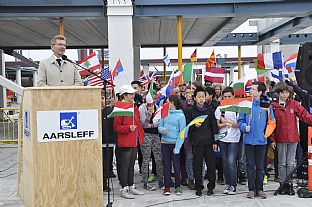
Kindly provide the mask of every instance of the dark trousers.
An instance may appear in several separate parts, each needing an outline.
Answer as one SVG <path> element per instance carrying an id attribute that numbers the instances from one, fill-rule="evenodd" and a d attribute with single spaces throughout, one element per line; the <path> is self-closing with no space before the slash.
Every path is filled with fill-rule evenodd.
<path id="1" fill-rule="evenodd" d="M 193 146 L 193 164 L 196 190 L 201 190 L 203 189 L 202 180 L 203 182 L 202 173 L 203 164 L 203 160 L 204 158 L 207 166 L 207 170 L 208 180 L 209 181 L 208 186 L 207 184 L 208 189 L 213 190 L 215 187 L 216 173 L 215 164 L 215 160 L 212 145 L 208 145 L 204 146 Z"/>
<path id="2" fill-rule="evenodd" d="M 249 145 L 245 144 L 246 161 L 247 175 L 248 181 L 248 185 L 249 191 L 255 191 L 253 192 L 263 191 L 263 181 L 265 173 L 264 168 L 264 159 L 266 155 L 265 153 L 266 151 L 266 145 Z"/>
<path id="3" fill-rule="evenodd" d="M 184 146 L 183 144 L 180 150 L 180 161 L 181 175 L 181 179 L 184 181 L 186 181 L 187 176 L 186 165 L 186 155 L 184 147 Z"/>
<path id="4" fill-rule="evenodd" d="M 137 147 L 133 148 L 127 147 L 128 148 L 120 148 L 120 183 L 123 189 L 126 186 L 132 186 L 134 183 L 134 168 L 137 152 Z"/>
<path id="5" fill-rule="evenodd" d="M 109 179 L 110 172 L 112 172 L 113 168 L 112 161 L 113 163 L 113 147 L 102 147 L 102 152 L 103 170 L 103 186 L 106 186 L 107 184 L 107 179 Z"/>
<path id="6" fill-rule="evenodd" d="M 173 150 L 175 146 L 175 144 L 163 144 L 162 142 L 161 147 L 163 163 L 163 166 L 164 182 L 166 188 L 170 188 L 171 177 L 171 173 L 172 163 L 173 163 L 175 179 L 175 187 L 180 187 L 181 180 L 180 175 L 180 155 L 178 154 L 174 155 Z"/>
<path id="7" fill-rule="evenodd" d="M 117 173 L 118 180 L 120 181 L 120 170 L 121 164 L 120 160 L 121 156 L 121 148 L 116 145 L 115 150 L 116 163 Z"/>
<path id="8" fill-rule="evenodd" d="M 139 169 L 141 173 L 141 169 L 143 160 L 143 158 L 142 152 L 139 146 L 138 149 L 138 159 Z"/>

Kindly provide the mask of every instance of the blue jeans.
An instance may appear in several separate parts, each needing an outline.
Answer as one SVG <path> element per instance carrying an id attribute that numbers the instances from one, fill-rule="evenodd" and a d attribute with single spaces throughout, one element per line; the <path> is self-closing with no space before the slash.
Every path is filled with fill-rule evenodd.
<path id="1" fill-rule="evenodd" d="M 263 182 L 265 173 L 264 168 L 265 153 L 266 151 L 266 145 L 251 145 L 245 144 L 246 162 L 248 183 L 249 192 L 250 191 L 255 191 L 253 192 L 263 191 Z"/>
<path id="2" fill-rule="evenodd" d="M 223 169 L 226 181 L 226 184 L 232 186 L 237 186 L 237 169 L 236 162 L 238 150 L 238 147 L 239 143 L 229 143 L 220 141 L 219 144 L 221 151 L 222 157 Z"/>

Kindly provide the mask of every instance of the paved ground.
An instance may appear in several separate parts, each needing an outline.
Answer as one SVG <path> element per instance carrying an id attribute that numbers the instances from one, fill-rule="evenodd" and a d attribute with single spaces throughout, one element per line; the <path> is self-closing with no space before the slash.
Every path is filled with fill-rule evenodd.
<path id="1" fill-rule="evenodd" d="M 312 206 L 312 199 L 301 199 L 296 196 L 274 196 L 273 194 L 274 190 L 278 187 L 278 183 L 271 181 L 265 187 L 268 197 L 265 201 L 258 198 L 250 200 L 246 198 L 247 188 L 246 186 L 238 185 L 238 191 L 237 195 L 231 196 L 222 194 L 223 186 L 217 185 L 214 196 L 205 196 L 199 197 L 195 196 L 194 191 L 190 191 L 186 187 L 182 187 L 183 193 L 180 197 L 173 194 L 169 196 L 163 196 L 161 190 L 150 192 L 145 191 L 145 195 L 141 196 L 137 196 L 134 200 L 126 200 L 120 197 L 120 187 L 116 179 L 112 179 L 114 186 L 114 196 L 112 195 L 113 206 L 118 207 L 147 207 L 151 206 L 164 207 L 170 207 L 177 206 L 181 207 L 188 206 L 199 206 L 228 207 L 226 206 L 235 207 L 277 207 L 281 206 L 286 207 L 308 207 Z M 21 200 L 17 194 L 17 168 L 16 164 L 17 160 L 17 145 L 0 144 L 0 207 L 22 207 L 24 206 Z M 141 181 L 141 177 L 136 170 L 135 177 L 136 185 L 138 189 L 142 189 L 143 185 Z M 107 201 L 107 194 L 104 194 L 104 202 L 106 207 Z"/>

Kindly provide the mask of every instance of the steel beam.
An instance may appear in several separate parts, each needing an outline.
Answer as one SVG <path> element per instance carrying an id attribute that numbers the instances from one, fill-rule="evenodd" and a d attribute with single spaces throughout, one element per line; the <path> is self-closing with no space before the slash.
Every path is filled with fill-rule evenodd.
<path id="1" fill-rule="evenodd" d="M 280 39 L 280 43 L 281 45 L 294 44 L 302 44 L 306 42 L 312 42 L 312 33 L 307 33 L 305 34 L 292 34 L 287 36 Z"/>
<path id="2" fill-rule="evenodd" d="M 221 25 L 212 32 L 212 34 L 207 37 L 204 41 L 202 45 L 203 46 L 213 46 L 215 45 L 227 35 L 242 24 L 249 19 L 247 18 L 249 17 L 239 17 L 235 18 L 227 18 Z"/>
<path id="3" fill-rule="evenodd" d="M 312 26 L 312 15 L 304 17 L 291 18 L 291 19 L 286 21 L 282 20 L 274 24 L 267 28 L 263 31 L 260 31 L 259 36 L 258 44 L 268 44 L 273 41 L 277 39 L 279 39 L 286 36 L 290 34 L 293 34 L 305 28 Z"/>
<path id="4" fill-rule="evenodd" d="M 175 16 L 179 15 L 186 16 L 212 16 L 219 17 L 217 16 L 228 17 L 234 17 L 238 15 L 245 15 L 251 18 L 258 17 L 295 16 L 299 16 L 303 14 L 308 14 L 312 9 L 312 2 L 299 0 L 299 1 L 246 1 L 243 0 L 241 1 L 213 1 L 195 0 L 191 2 L 187 1 L 179 0 L 170 1 L 144 0 L 136 0 L 135 4 L 134 15 L 137 16 Z"/>

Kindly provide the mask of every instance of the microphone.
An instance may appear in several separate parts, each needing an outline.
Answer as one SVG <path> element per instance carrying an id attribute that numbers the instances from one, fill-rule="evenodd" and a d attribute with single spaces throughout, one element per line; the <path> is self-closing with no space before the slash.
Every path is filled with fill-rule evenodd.
<path id="1" fill-rule="evenodd" d="M 66 60 L 67 61 L 72 62 L 72 61 L 68 59 L 66 55 L 62 55 L 61 59 L 62 57 L 62 60 Z"/>
<path id="2" fill-rule="evenodd" d="M 96 76 L 102 80 L 104 84 L 104 85 L 109 84 L 114 87 L 115 85 L 110 82 L 110 81 L 103 79 L 104 78 L 98 75 L 99 74 L 94 73 L 89 69 L 82 66 L 76 63 L 76 62 L 69 59 L 68 59 L 66 55 L 62 55 L 61 59 L 62 57 L 62 60 L 66 61 L 65 60 L 83 69 L 84 70 L 88 71 L 89 74 L 92 75 Z"/>

